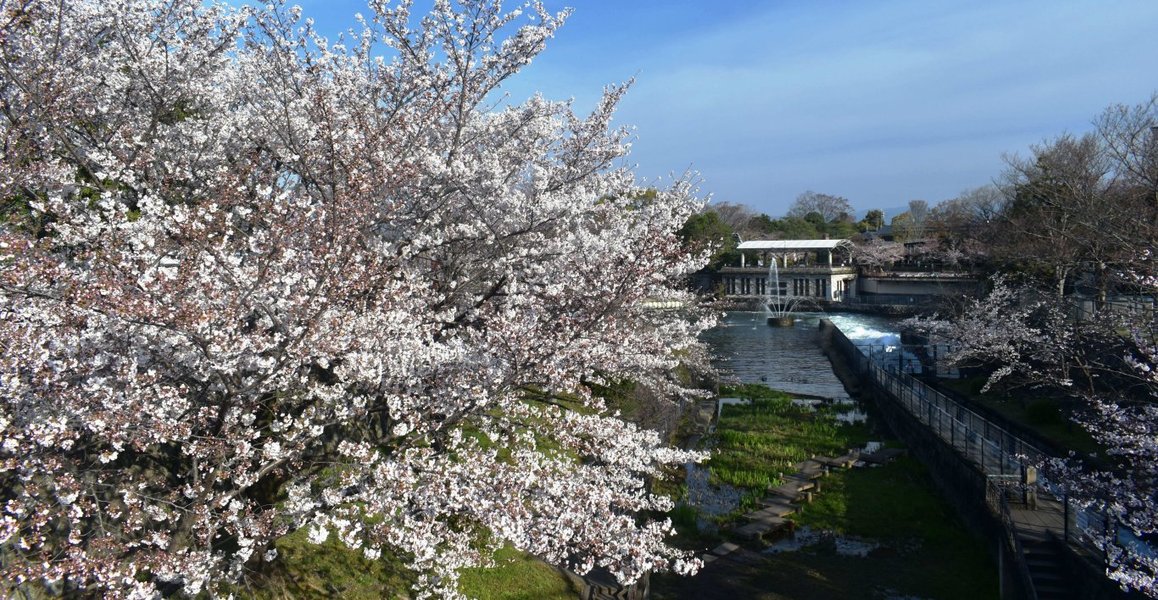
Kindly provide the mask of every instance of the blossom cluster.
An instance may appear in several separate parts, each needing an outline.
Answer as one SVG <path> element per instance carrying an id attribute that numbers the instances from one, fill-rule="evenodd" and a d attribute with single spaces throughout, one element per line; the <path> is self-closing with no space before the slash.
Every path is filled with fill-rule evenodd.
<path id="1" fill-rule="evenodd" d="M 1083 533 L 1106 557 L 1106 574 L 1124 588 L 1158 598 L 1158 553 L 1154 539 L 1158 532 L 1158 376 L 1158 348 L 1153 309 L 1142 306 L 1126 309 L 1109 306 L 1093 315 L 1079 320 L 1051 292 L 997 278 L 989 295 L 971 302 L 956 320 L 914 319 L 908 323 L 927 331 L 952 348 L 948 359 L 958 366 L 983 364 L 993 367 L 985 389 L 1006 378 L 1063 392 L 1079 402 L 1072 416 L 1102 448 L 1108 461 L 1092 466 L 1087 456 L 1050 457 L 1041 465 L 1052 488 L 1079 508 L 1097 515 Z M 1123 270 L 1123 278 L 1134 281 L 1140 291 L 1152 296 L 1158 294 L 1148 262 L 1139 259 L 1132 269 Z"/>
<path id="2" fill-rule="evenodd" d="M 276 557 L 272 542 L 303 526 L 318 543 L 333 536 L 372 559 L 388 549 L 418 571 L 418 595 L 456 596 L 457 569 L 484 562 L 489 548 L 506 543 L 581 571 L 599 564 L 628 584 L 650 569 L 694 570 L 696 562 L 665 543 L 671 523 L 645 518 L 671 508 L 644 485 L 663 467 L 702 457 L 669 448 L 658 435 L 618 419 L 584 383 L 621 376 L 680 395 L 666 375 L 711 321 L 694 311 L 648 311 L 643 302 L 656 298 L 693 304 L 680 283 L 700 262 L 685 252 L 673 232 L 701 205 L 687 181 L 641 195 L 623 162 L 627 133 L 609 126 L 623 87 L 611 87 L 590 116 L 576 116 L 568 103 L 542 99 L 491 110 L 496 89 L 536 55 L 565 19 L 536 3 L 505 13 L 498 1 L 439 2 L 416 25 L 408 4 L 372 3 L 373 16 L 343 40 L 325 40 L 291 7 L 231 8 L 193 0 L 31 1 L 1 18 L 0 196 L 5 212 L 0 242 L 0 581 L 133 598 L 209 592 Z"/>

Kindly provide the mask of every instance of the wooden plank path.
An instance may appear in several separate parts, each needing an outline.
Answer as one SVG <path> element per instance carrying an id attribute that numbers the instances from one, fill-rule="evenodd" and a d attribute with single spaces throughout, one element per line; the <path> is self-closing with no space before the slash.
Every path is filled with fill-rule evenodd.
<path id="1" fill-rule="evenodd" d="M 768 535 L 780 533 L 793 527 L 793 522 L 786 517 L 801 510 L 801 503 L 810 502 L 814 493 L 820 491 L 821 480 L 834 468 L 847 469 L 866 462 L 881 464 L 890 462 L 906 451 L 898 449 L 883 449 L 868 455 L 862 455 L 860 450 L 854 449 L 838 457 L 816 456 L 795 465 L 796 473 L 785 476 L 782 484 L 767 489 L 765 498 L 760 502 L 761 508 L 743 515 L 746 523 L 733 529 L 733 534 L 742 539 L 761 541 Z M 740 548 L 734 544 L 726 543 L 703 556 L 704 562 L 710 562 Z"/>
<path id="2" fill-rule="evenodd" d="M 831 468 L 851 468 L 860 458 L 860 449 L 854 449 L 842 456 L 833 458 L 822 456 L 817 456 L 812 459 Z"/>
<path id="3" fill-rule="evenodd" d="M 803 498 L 805 493 L 815 488 L 817 484 L 812 481 L 793 478 L 785 478 L 785 482 L 778 486 L 768 489 L 767 492 L 770 496 L 784 498 L 792 502 L 798 501 Z"/>

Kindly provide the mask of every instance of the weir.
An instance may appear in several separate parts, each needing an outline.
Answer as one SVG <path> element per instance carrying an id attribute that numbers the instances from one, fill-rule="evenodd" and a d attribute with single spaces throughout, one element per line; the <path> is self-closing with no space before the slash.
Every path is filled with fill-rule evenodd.
<path id="1" fill-rule="evenodd" d="M 872 400 L 890 429 L 930 471 L 933 479 L 964 520 L 996 545 L 1001 575 L 1002 598 L 1128 598 L 1104 573 L 1104 558 L 1083 533 L 1083 528 L 1112 526 L 1102 515 L 1076 510 L 1066 498 L 1055 498 L 1045 490 L 1046 481 L 1035 478 L 1034 465 L 1049 456 L 1041 449 L 1011 433 L 1007 427 L 984 417 L 906 373 L 891 370 L 872 360 L 828 319 L 820 319 L 821 343 L 836 372 L 851 394 Z"/>

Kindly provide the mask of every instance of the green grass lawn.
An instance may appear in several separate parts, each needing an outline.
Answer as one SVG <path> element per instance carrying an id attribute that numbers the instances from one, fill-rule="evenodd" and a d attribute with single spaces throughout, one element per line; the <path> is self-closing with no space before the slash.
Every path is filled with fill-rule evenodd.
<path id="1" fill-rule="evenodd" d="M 409 598 L 412 575 L 398 559 L 385 554 L 379 560 L 366 560 L 360 551 L 350 550 L 333 538 L 320 545 L 310 544 L 303 529 L 283 537 L 276 544 L 279 556 L 273 568 L 249 585 L 232 590 L 237 597 L 256 600 L 337 598 L 356 600 Z M 496 552 L 494 567 L 465 569 L 461 574 L 460 589 L 467 597 L 484 600 L 572 600 L 577 596 L 568 579 L 551 566 L 529 555 L 508 547 Z"/>
<path id="2" fill-rule="evenodd" d="M 531 556 L 508 547 L 498 552 L 495 557 L 495 567 L 467 569 L 461 573 L 460 588 L 466 596 L 483 600 L 573 600 L 578 596 L 569 581 L 553 567 Z"/>
<path id="3" fill-rule="evenodd" d="M 355 600 L 408 597 L 412 576 L 397 559 L 384 553 L 382 559 L 367 560 L 360 551 L 351 550 L 332 536 L 324 544 L 316 545 L 308 541 L 305 528 L 279 538 L 275 545 L 279 555 L 271 568 L 254 580 L 252 584 L 235 590 L 236 597 L 258 600 L 313 598 L 341 598 Z"/>

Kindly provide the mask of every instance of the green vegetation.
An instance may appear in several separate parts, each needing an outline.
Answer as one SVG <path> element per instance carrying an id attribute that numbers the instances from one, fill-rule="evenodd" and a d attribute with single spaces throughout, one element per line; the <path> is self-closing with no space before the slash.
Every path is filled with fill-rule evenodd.
<path id="1" fill-rule="evenodd" d="M 913 458 L 902 456 L 891 463 L 880 467 L 837 471 L 825 479 L 825 490 L 803 513 L 794 516 L 799 524 L 840 533 L 888 541 L 920 537 L 939 544 L 951 541 L 959 534 L 964 533 L 952 508 L 930 492 L 933 483 L 924 467 Z"/>
<path id="2" fill-rule="evenodd" d="M 822 481 L 822 490 L 792 518 L 799 526 L 859 538 L 879 546 L 862 556 L 842 555 L 831 537 L 797 551 L 769 554 L 741 550 L 738 556 L 713 562 L 692 579 L 659 573 L 651 578 L 653 599 L 715 599 L 752 598 L 808 600 L 869 597 L 910 597 L 960 600 L 998 597 L 997 571 L 983 544 L 968 532 L 951 508 L 938 494 L 926 470 L 914 459 L 903 457 L 884 467 L 835 470 Z M 868 439 L 867 426 L 838 425 L 832 417 L 833 408 L 822 406 L 817 412 L 791 403 L 788 395 L 760 386 L 744 386 L 721 391 L 726 396 L 754 399 L 752 405 L 726 405 L 718 426 L 717 444 L 711 463 L 714 475 L 718 467 L 756 476 L 780 476 L 785 464 L 813 454 L 837 455 L 852 447 L 862 446 Z M 679 524 L 695 519 L 690 508 L 680 508 L 673 517 Z M 747 501 L 763 497 L 763 490 L 749 494 Z"/>
<path id="3" fill-rule="evenodd" d="M 767 487 L 778 485 L 784 475 L 789 473 L 797 463 L 816 455 L 839 455 L 853 447 L 863 446 L 868 439 L 868 430 L 862 425 L 841 424 L 835 420 L 836 407 L 822 405 L 815 409 L 793 404 L 789 395 L 758 385 L 745 385 L 739 387 L 722 389 L 721 395 L 752 399 L 751 405 L 725 405 L 719 421 L 710 467 L 714 481 L 748 489 L 761 495 Z"/>
<path id="4" fill-rule="evenodd" d="M 934 492 L 933 483 L 924 467 L 912 458 L 902 457 L 893 463 L 877 468 L 868 468 L 837 472 L 825 479 L 824 491 L 795 518 L 800 524 L 811 528 L 871 539 L 890 549 L 877 559 L 899 558 L 888 569 L 888 580 L 878 576 L 874 579 L 911 595 L 930 598 L 984 598 L 997 596 L 997 576 L 991 560 L 982 544 L 967 531 L 951 507 Z M 872 555 L 862 560 L 874 560 Z"/>
<path id="5" fill-rule="evenodd" d="M 352 550 L 333 538 L 320 545 L 310 543 L 304 528 L 280 539 L 276 544 L 278 555 L 271 568 L 254 578 L 250 585 L 231 590 L 237 597 L 258 600 L 293 598 L 393 599 L 409 597 L 412 575 L 398 558 L 385 553 L 379 560 L 367 560 L 360 551 Z M 461 574 L 460 589 L 467 597 L 483 600 L 571 600 L 576 594 L 568 579 L 551 566 L 525 553 L 507 547 L 496 552 L 493 567 L 465 569 Z"/>
<path id="6" fill-rule="evenodd" d="M 572 600 L 577 594 L 568 580 L 553 567 L 531 556 L 508 547 L 496 553 L 494 567 L 466 569 L 461 574 L 461 590 L 467 597 L 485 600 Z"/>
<path id="7" fill-rule="evenodd" d="M 1060 449 L 1073 451 L 1083 456 L 1104 455 L 1103 449 L 1096 443 L 1086 430 L 1072 421 L 1068 402 L 1029 391 L 1015 392 L 991 390 L 983 395 L 980 391 L 987 378 L 981 376 L 958 380 L 940 380 L 939 384 L 968 397 L 974 402 L 999 414 L 1011 422 L 1015 423 L 1056 444 Z"/>
<path id="8" fill-rule="evenodd" d="M 735 230 L 720 217 L 719 213 L 713 210 L 710 210 L 691 216 L 677 233 L 685 244 L 696 249 L 711 248 L 712 254 L 709 262 L 710 268 L 717 269 L 738 259 L 738 255 L 735 250 L 736 242 L 733 236 Z"/>
<path id="9" fill-rule="evenodd" d="M 238 597 L 256 600 L 269 600 L 287 598 L 343 598 L 351 600 L 408 597 L 412 576 L 397 558 L 385 554 L 379 560 L 368 560 L 358 551 L 350 549 L 332 536 L 324 544 L 316 545 L 308 541 L 305 527 L 278 540 L 275 545 L 278 555 L 272 565 L 262 574 L 255 576 L 251 585 L 233 591 Z"/>

